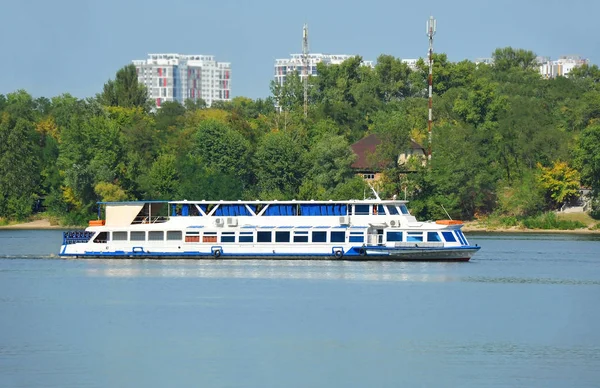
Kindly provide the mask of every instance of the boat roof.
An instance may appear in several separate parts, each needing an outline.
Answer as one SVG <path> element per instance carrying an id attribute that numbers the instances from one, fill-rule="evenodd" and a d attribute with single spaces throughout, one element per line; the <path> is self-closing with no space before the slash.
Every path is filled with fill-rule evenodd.
<path id="1" fill-rule="evenodd" d="M 112 206 L 127 205 L 137 205 L 165 203 L 174 204 L 253 204 L 257 205 L 261 204 L 266 205 L 278 204 L 281 205 L 304 204 L 388 204 L 404 204 L 409 202 L 408 201 L 400 200 L 362 199 L 362 200 L 353 199 L 354 200 L 272 200 L 251 200 L 247 201 L 243 200 L 219 200 L 215 201 L 211 200 L 192 201 L 186 200 L 176 200 L 172 201 L 162 200 L 133 201 L 111 202 L 98 202 L 99 205 L 108 205 Z"/>

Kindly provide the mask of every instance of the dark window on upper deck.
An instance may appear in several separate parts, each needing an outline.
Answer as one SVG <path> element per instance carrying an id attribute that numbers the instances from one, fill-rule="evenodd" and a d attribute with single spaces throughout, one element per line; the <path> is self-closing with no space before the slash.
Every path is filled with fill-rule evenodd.
<path id="1" fill-rule="evenodd" d="M 313 231 L 312 234 L 312 242 L 319 242 L 319 243 L 328 241 L 327 240 L 327 232 L 323 231 Z"/>
<path id="2" fill-rule="evenodd" d="M 331 234 L 331 241 L 332 243 L 336 242 L 341 242 L 341 243 L 345 242 L 345 235 L 346 233 L 342 231 L 332 231 Z"/>
<path id="3" fill-rule="evenodd" d="M 275 232 L 275 242 L 281 243 L 282 242 L 290 242 L 290 232 L 288 231 L 279 231 Z"/>
<path id="4" fill-rule="evenodd" d="M 369 215 L 370 213 L 370 206 L 368 205 L 355 205 L 354 215 Z"/>
<path id="5" fill-rule="evenodd" d="M 239 238 L 239 242 L 242 243 L 253 243 L 254 241 L 254 239 L 253 232 L 240 232 Z"/>
<path id="6" fill-rule="evenodd" d="M 432 242 L 440 242 L 441 240 L 439 234 L 436 232 L 427 232 L 427 241 Z"/>
<path id="7" fill-rule="evenodd" d="M 451 231 L 444 231 L 446 232 L 442 232 L 442 234 L 446 242 L 455 242 L 457 241 L 454 235 Z"/>
<path id="8" fill-rule="evenodd" d="M 272 232 L 268 231 L 261 231 L 257 232 L 257 242 L 262 243 L 268 243 L 272 241 Z"/>
<path id="9" fill-rule="evenodd" d="M 308 231 L 295 231 L 294 234 L 293 241 L 296 243 L 307 243 L 308 241 Z"/>
<path id="10" fill-rule="evenodd" d="M 386 238 L 388 242 L 401 242 L 403 239 L 403 232 L 387 232 L 387 236 Z"/>
<path id="11" fill-rule="evenodd" d="M 221 242 L 226 243 L 230 243 L 235 242 L 235 232 L 222 232 L 221 237 Z"/>
<path id="12" fill-rule="evenodd" d="M 98 234 L 98 235 L 94 240 L 95 243 L 106 243 L 108 240 L 108 232 L 102 232 Z"/>

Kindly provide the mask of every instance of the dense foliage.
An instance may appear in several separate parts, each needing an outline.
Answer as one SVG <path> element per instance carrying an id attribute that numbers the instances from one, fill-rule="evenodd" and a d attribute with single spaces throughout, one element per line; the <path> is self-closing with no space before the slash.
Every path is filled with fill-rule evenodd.
<path id="1" fill-rule="evenodd" d="M 203 102 L 165 103 L 156 113 L 149 108 L 146 89 L 136 82 L 135 69 L 130 65 L 118 71 L 95 98 L 78 99 L 68 95 L 35 99 L 23 90 L 0 96 L 0 218 L 23 219 L 42 206 L 68 223 L 80 223 L 94 213 L 96 201 L 147 199 L 324 199 L 362 198 L 369 189 L 350 167 L 356 158 L 349 145 L 374 132 L 383 142 L 369 159 L 384 175 L 377 184 L 381 197 L 407 196 L 415 213 L 428 219 L 445 217 L 445 212 L 467 219 L 493 213 L 514 217 L 533 216 L 557 207 L 577 196 L 580 184 L 593 189 L 595 212 L 600 213 L 600 71 L 596 65 L 573 70 L 569 78 L 542 79 L 536 70 L 534 53 L 505 47 L 494 52 L 495 65 L 449 62 L 444 54 L 434 55 L 434 123 L 432 160 L 424 166 L 414 159 L 406 165 L 398 165 L 398 154 L 409 148 L 411 138 L 427 147 L 427 66 L 421 59 L 415 72 L 395 57 L 380 55 L 374 69 L 362 65 L 360 56 L 338 65 L 318 66 L 318 76 L 310 79 L 308 118 L 303 117 L 302 83 L 296 74 L 288 74 L 286 85 L 271 84 L 272 98 L 252 100 L 240 97 L 208 107 Z"/>

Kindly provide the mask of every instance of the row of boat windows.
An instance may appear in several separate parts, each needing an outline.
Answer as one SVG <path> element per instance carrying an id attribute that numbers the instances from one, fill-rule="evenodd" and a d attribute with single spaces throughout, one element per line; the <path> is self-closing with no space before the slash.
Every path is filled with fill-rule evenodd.
<path id="1" fill-rule="evenodd" d="M 186 231 L 184 239 L 183 231 L 124 231 L 102 232 L 95 238 L 94 242 L 102 243 L 109 240 L 116 241 L 166 241 L 184 241 L 190 243 L 255 243 L 287 243 L 291 242 L 298 243 L 328 243 L 345 243 L 347 236 L 350 243 L 363 243 L 365 239 L 365 231 L 312 231 L 264 231 L 215 232 Z M 387 242 L 454 242 L 458 241 L 463 245 L 468 245 L 462 231 L 422 232 L 388 231 L 385 236 Z"/>
<path id="2" fill-rule="evenodd" d="M 366 204 L 362 205 L 328 204 L 270 204 L 263 212 L 262 216 L 335 216 L 358 215 L 399 215 L 397 214 L 409 215 L 409 212 L 405 205 L 372 205 Z M 171 207 L 171 216 L 202 216 L 201 210 L 204 214 L 208 214 L 212 212 L 212 216 L 252 216 L 253 214 L 259 214 L 263 209 L 256 205 L 226 204 L 219 205 L 214 211 L 209 206 L 204 204 L 198 205 L 177 205 L 173 204 Z"/>

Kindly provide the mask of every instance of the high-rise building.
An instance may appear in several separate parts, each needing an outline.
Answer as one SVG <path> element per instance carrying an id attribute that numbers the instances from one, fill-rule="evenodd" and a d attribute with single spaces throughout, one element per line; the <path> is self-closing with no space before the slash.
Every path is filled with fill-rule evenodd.
<path id="1" fill-rule="evenodd" d="M 291 58 L 281 59 L 276 59 L 274 69 L 275 69 L 274 78 L 278 84 L 283 85 L 285 81 L 287 74 L 293 72 L 297 72 L 302 80 L 304 76 L 303 69 L 303 61 L 302 54 L 292 54 Z M 355 56 L 353 55 L 315 54 L 308 54 L 308 69 L 307 73 L 309 76 L 313 76 L 317 75 L 317 63 L 332 64 L 340 64 L 346 60 Z M 373 61 L 363 61 L 361 65 L 365 66 L 374 67 Z"/>
<path id="2" fill-rule="evenodd" d="M 548 57 L 537 57 L 540 74 L 545 78 L 555 78 L 559 76 L 563 76 L 568 77 L 568 74 L 575 68 L 590 63 L 588 59 L 585 59 L 577 55 L 571 55 L 567 56 L 560 56 L 558 60 L 553 61 Z"/>
<path id="3" fill-rule="evenodd" d="M 134 60 L 132 64 L 136 66 L 139 82 L 144 84 L 148 89 L 149 97 L 154 100 L 158 109 L 164 101 L 177 101 L 181 103 L 188 99 L 195 101 L 201 98 L 210 106 L 214 101 L 230 101 L 231 83 L 231 63 L 216 62 L 214 56 L 208 55 L 155 54 L 150 54 L 146 60 Z"/>

